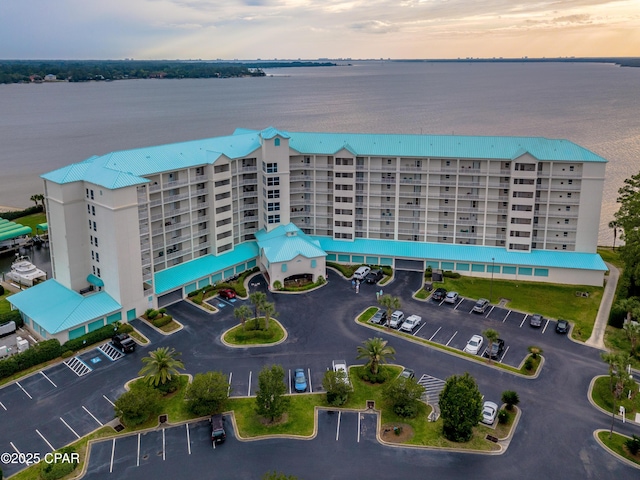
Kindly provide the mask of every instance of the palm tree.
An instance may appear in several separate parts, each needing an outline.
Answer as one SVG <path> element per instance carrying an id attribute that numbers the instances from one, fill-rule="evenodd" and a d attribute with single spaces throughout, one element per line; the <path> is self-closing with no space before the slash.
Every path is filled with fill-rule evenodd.
<path id="1" fill-rule="evenodd" d="M 249 306 L 247 305 L 243 305 L 233 310 L 235 311 L 234 312 L 234 317 L 239 320 L 242 326 L 243 330 L 245 329 L 245 323 L 247 319 L 251 317 L 252 312 Z"/>
<path id="2" fill-rule="evenodd" d="M 46 213 L 45 203 L 44 202 L 45 196 L 42 194 L 39 194 L 35 195 L 36 199 L 41 202 L 43 213 Z"/>
<path id="3" fill-rule="evenodd" d="M 269 331 L 269 321 L 271 317 L 277 315 L 277 312 L 276 312 L 274 303 L 265 302 L 262 307 L 265 319 L 265 330 Z"/>
<path id="4" fill-rule="evenodd" d="M 535 346 L 532 346 L 528 347 L 529 354 L 530 352 L 533 358 L 535 359 L 544 352 L 543 351 L 540 347 Z"/>
<path id="5" fill-rule="evenodd" d="M 611 438 L 613 429 L 616 411 L 616 401 L 620 399 L 625 388 L 629 383 L 629 377 L 625 369 L 630 360 L 629 357 L 622 354 L 602 353 L 601 358 L 609 365 L 610 389 L 613 399 L 612 418 L 609 438 Z"/>
<path id="6" fill-rule="evenodd" d="M 36 207 L 38 206 L 39 196 L 40 195 L 35 194 L 30 197 L 30 200 L 34 202 Z"/>
<path id="7" fill-rule="evenodd" d="M 491 351 L 494 343 L 496 343 L 499 337 L 499 333 L 496 330 L 492 329 L 488 329 L 482 332 L 482 333 L 487 339 L 489 343 L 489 362 L 490 364 L 492 360 L 491 355 Z"/>
<path id="8" fill-rule="evenodd" d="M 388 294 L 379 297 L 378 302 L 381 306 L 387 309 L 387 318 L 390 319 L 393 310 L 397 310 L 401 308 L 401 303 L 399 297 L 393 297 Z"/>
<path id="9" fill-rule="evenodd" d="M 617 236 L 619 225 L 617 221 L 618 220 L 613 220 L 608 223 L 608 227 L 612 229 L 613 229 L 613 249 L 615 252 L 615 244 Z"/>
<path id="10" fill-rule="evenodd" d="M 181 354 L 176 353 L 175 349 L 167 347 L 159 347 L 154 351 L 150 352 L 148 357 L 144 357 L 142 361 L 144 365 L 138 375 L 144 375 L 146 382 L 154 386 L 163 385 L 172 379 L 172 375 L 179 375 L 178 369 L 184 370 L 184 363 L 176 358 Z"/>
<path id="11" fill-rule="evenodd" d="M 371 338 L 363 342 L 363 346 L 358 346 L 357 349 L 358 354 L 356 358 L 368 358 L 367 366 L 372 374 L 377 375 L 379 370 L 380 363 L 387 363 L 387 358 L 394 359 L 395 349 L 387 345 L 387 340 L 377 337 L 375 338 Z"/>
<path id="12" fill-rule="evenodd" d="M 628 322 L 624 324 L 623 328 L 629 340 L 631 345 L 630 350 L 630 355 L 635 356 L 638 341 L 640 338 L 640 324 Z"/>
<path id="13" fill-rule="evenodd" d="M 255 317 L 255 330 L 259 329 L 259 318 L 260 314 L 263 310 L 263 308 L 266 303 L 267 298 L 265 292 L 255 292 L 251 294 L 250 293 L 249 298 L 250 302 L 254 305 Z"/>

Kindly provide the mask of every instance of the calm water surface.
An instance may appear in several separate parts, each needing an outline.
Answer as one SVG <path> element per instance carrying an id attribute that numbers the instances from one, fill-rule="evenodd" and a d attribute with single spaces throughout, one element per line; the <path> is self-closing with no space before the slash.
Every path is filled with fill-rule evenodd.
<path id="1" fill-rule="evenodd" d="M 0 85 L 0 205 L 23 207 L 31 205 L 28 197 L 43 190 L 40 174 L 62 166 L 111 151 L 230 134 L 237 127 L 262 129 L 268 126 L 301 131 L 351 131 L 356 132 L 542 136 L 572 140 L 609 160 L 601 217 L 600 244 L 612 244 L 612 232 L 606 227 L 615 212 L 617 191 L 624 179 L 640 170 L 640 68 L 623 68 L 605 64 L 531 63 L 517 64 L 411 63 L 365 62 L 341 67 L 277 69 L 267 71 L 268 78 L 201 80 L 138 80 L 78 84 Z"/>

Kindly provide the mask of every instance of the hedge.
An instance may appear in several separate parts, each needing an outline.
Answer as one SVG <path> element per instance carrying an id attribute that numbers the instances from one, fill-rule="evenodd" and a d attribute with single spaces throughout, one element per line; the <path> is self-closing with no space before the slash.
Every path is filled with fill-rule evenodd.
<path id="1" fill-rule="evenodd" d="M 163 317 L 152 319 L 152 323 L 155 327 L 160 328 L 168 324 L 172 321 L 172 316 L 170 315 L 164 315 Z"/>
<path id="2" fill-rule="evenodd" d="M 19 310 L 14 310 L 4 313 L 0 313 L 0 325 L 13 321 L 15 322 L 17 328 L 21 328 L 24 324 L 24 322 L 20 313 Z"/>
<path id="3" fill-rule="evenodd" d="M 0 213 L 0 218 L 3 218 L 7 220 L 14 220 L 21 217 L 30 215 L 42 212 L 43 210 L 42 205 L 34 206 L 23 210 Z"/>
<path id="4" fill-rule="evenodd" d="M 33 346 L 24 352 L 15 355 L 7 359 L 0 361 L 0 379 L 9 377 L 13 374 L 59 357 L 62 351 L 59 341 L 55 339 L 43 341 Z"/>
<path id="5" fill-rule="evenodd" d="M 67 476 L 77 468 L 79 462 L 63 461 L 59 461 L 57 462 L 41 462 L 40 478 L 43 480 L 58 480 Z M 71 458 L 71 454 L 77 453 L 75 447 L 71 446 L 68 446 L 56 451 L 57 453 L 68 454 L 67 458 Z"/>
<path id="6" fill-rule="evenodd" d="M 129 324 L 124 324 L 117 326 L 117 330 L 114 331 L 115 324 L 111 324 L 72 340 L 68 341 L 62 345 L 61 352 L 70 351 L 74 352 L 91 345 L 111 338 L 116 333 L 128 333 L 134 330 Z"/>

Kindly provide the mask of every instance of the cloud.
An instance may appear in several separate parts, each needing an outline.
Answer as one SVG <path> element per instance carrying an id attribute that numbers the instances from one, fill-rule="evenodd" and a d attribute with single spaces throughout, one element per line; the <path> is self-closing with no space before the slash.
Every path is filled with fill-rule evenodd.
<path id="1" fill-rule="evenodd" d="M 397 30 L 397 27 L 390 23 L 384 22 L 377 20 L 369 20 L 367 21 L 356 22 L 351 24 L 350 28 L 357 31 L 361 31 L 367 33 L 379 34 L 383 34 L 391 32 Z"/>

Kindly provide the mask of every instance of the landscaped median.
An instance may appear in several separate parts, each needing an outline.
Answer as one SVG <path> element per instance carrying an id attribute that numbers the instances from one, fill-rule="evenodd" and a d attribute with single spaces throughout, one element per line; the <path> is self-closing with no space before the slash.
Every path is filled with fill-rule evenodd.
<path id="1" fill-rule="evenodd" d="M 265 317 L 259 317 L 256 323 L 256 319 L 247 320 L 244 325 L 240 324 L 228 330 L 221 335 L 221 340 L 224 345 L 231 347 L 250 347 L 271 346 L 279 344 L 285 341 L 288 335 L 285 329 L 276 319 L 272 318 L 269 321 L 269 329 L 264 329 Z"/>
<path id="2" fill-rule="evenodd" d="M 622 461 L 640 470 L 640 451 L 637 451 L 634 455 L 629 449 L 629 443 L 635 441 L 640 443 L 640 440 L 637 436 L 635 439 L 614 432 L 612 433 L 608 430 L 598 430 L 594 432 L 594 438 L 610 453 Z"/>
<path id="3" fill-rule="evenodd" d="M 369 323 L 369 319 L 380 309 L 372 306 L 367 309 L 356 318 L 356 322 L 372 329 L 381 331 L 433 348 L 471 360 L 492 367 L 501 369 L 516 375 L 521 375 L 530 378 L 537 378 L 541 370 L 544 363 L 544 357 L 538 353 L 531 353 L 523 360 L 518 368 L 485 359 L 469 353 L 415 336 L 379 325 Z"/>

